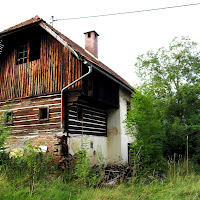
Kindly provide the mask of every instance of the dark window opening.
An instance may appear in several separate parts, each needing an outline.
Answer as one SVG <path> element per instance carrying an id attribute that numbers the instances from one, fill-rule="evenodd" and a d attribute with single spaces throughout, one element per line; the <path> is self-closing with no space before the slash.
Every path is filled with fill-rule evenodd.
<path id="1" fill-rule="evenodd" d="M 30 48 L 29 57 L 29 61 L 33 61 L 39 59 L 40 59 L 40 40 L 34 40 L 30 42 Z"/>
<path id="2" fill-rule="evenodd" d="M 88 38 L 90 38 L 91 37 L 91 33 L 88 33 Z"/>
<path id="3" fill-rule="evenodd" d="M 49 120 L 49 111 L 48 107 L 41 107 L 43 108 L 39 108 L 39 119 L 40 121 Z"/>
<path id="4" fill-rule="evenodd" d="M 7 112 L 5 118 L 6 125 L 12 125 L 13 123 L 13 112 Z"/>
<path id="5" fill-rule="evenodd" d="M 91 141 L 90 144 L 90 148 L 93 149 L 94 145 L 93 146 L 93 141 Z"/>
<path id="6" fill-rule="evenodd" d="M 27 61 L 27 44 L 23 45 L 22 45 L 18 47 L 17 52 L 17 65 L 20 64 L 26 63 Z"/>
<path id="7" fill-rule="evenodd" d="M 81 108 L 77 108 L 77 120 L 82 121 L 83 121 L 83 110 Z"/>
<path id="8" fill-rule="evenodd" d="M 130 101 L 127 101 L 127 115 L 128 113 L 131 108 L 131 106 Z"/>

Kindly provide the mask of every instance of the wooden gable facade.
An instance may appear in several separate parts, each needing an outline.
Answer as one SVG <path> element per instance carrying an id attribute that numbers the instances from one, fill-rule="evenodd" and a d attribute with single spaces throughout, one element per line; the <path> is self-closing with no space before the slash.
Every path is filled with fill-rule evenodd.
<path id="1" fill-rule="evenodd" d="M 45 94 L 60 93 L 61 89 L 75 80 L 82 75 L 82 62 L 75 57 L 71 52 L 58 41 L 40 27 L 36 25 L 16 33 L 11 34 L 4 38 L 4 48 L 0 57 L 0 77 L 1 75 L 0 84 L 0 101 L 5 100 L 10 100 L 29 97 L 34 96 L 39 96 Z M 79 82 L 72 86 L 72 88 L 76 88 L 80 87 L 81 82 Z M 24 48 L 24 52 L 19 48 Z M 31 54 L 36 54 L 35 58 Z M 38 42 L 38 45 L 33 45 Z M 22 60 L 24 56 L 24 60 Z"/>
<path id="2" fill-rule="evenodd" d="M 4 47 L 0 56 L 0 109 L 3 110 L 8 106 L 7 115 L 7 124 L 11 126 L 12 135 L 18 136 L 35 135 L 46 135 L 66 132 L 72 134 L 83 134 L 107 136 L 107 114 L 106 110 L 109 108 L 118 108 L 119 104 L 119 85 L 99 71 L 94 68 L 91 74 L 79 81 L 75 83 L 64 92 L 63 97 L 63 105 L 61 99 L 61 90 L 88 72 L 88 64 L 83 64 L 86 59 L 95 66 L 99 66 L 93 61 L 93 57 L 86 53 L 83 55 L 82 50 L 74 52 L 70 47 L 74 45 L 78 48 L 73 42 L 68 46 L 64 45 L 50 32 L 44 29 L 43 26 L 49 27 L 55 32 L 53 28 L 48 25 L 38 17 L 34 22 L 26 23 L 8 30 L 0 33 L 0 37 L 2 38 Z M 61 127 L 61 120 L 63 114 L 64 120 L 64 131 Z"/>

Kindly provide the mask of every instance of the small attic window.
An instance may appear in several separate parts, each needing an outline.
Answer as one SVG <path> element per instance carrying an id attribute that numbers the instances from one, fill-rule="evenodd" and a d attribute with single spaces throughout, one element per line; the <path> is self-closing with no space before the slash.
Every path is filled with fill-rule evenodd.
<path id="1" fill-rule="evenodd" d="M 33 61 L 39 59 L 40 59 L 40 39 L 35 39 L 29 42 L 29 40 L 27 43 L 22 45 L 17 48 L 17 59 L 16 63 L 17 65 Z"/>
<path id="2" fill-rule="evenodd" d="M 89 31 L 88 36 L 89 39 L 91 37 L 91 33 Z"/>
<path id="3" fill-rule="evenodd" d="M 20 64 L 27 63 L 27 44 L 23 45 L 22 45 L 18 47 L 17 52 L 17 65 Z"/>
<path id="4" fill-rule="evenodd" d="M 30 42 L 30 48 L 29 57 L 29 61 L 33 61 L 39 59 L 40 59 L 40 40 L 34 40 Z"/>
<path id="5" fill-rule="evenodd" d="M 43 107 L 39 108 L 39 120 L 41 121 L 45 121 L 49 120 L 49 108 L 47 107 Z"/>

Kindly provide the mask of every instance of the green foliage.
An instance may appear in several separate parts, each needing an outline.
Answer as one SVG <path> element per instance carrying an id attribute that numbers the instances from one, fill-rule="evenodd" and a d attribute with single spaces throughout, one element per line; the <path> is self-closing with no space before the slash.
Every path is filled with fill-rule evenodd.
<path id="1" fill-rule="evenodd" d="M 148 126 L 151 126 L 152 134 L 157 132 L 155 127 L 157 127 L 161 134 L 163 142 L 163 145 L 160 146 L 166 158 L 173 157 L 174 153 L 178 155 L 186 156 L 186 150 L 187 136 L 189 136 L 189 157 L 194 161 L 200 163 L 200 94 L 200 53 L 198 49 L 197 43 L 193 42 L 187 37 L 182 37 L 181 39 L 176 38 L 170 43 L 169 48 L 161 48 L 156 52 L 149 51 L 144 55 L 139 56 L 137 60 L 136 67 L 137 73 L 143 82 L 139 89 L 146 98 L 151 98 L 152 106 L 151 110 L 153 111 L 152 116 L 154 122 L 152 125 L 150 117 L 150 123 L 147 125 L 141 123 L 135 122 L 134 127 L 137 123 L 136 129 L 138 130 L 143 129 L 144 133 L 149 130 Z M 141 107 L 140 110 L 136 109 L 135 114 L 142 117 L 149 116 L 144 107 Z"/>
<path id="2" fill-rule="evenodd" d="M 29 143 L 25 149 L 24 148 L 24 153 L 23 160 L 26 162 L 29 173 L 29 178 L 30 194 L 32 195 L 34 191 L 35 180 L 38 180 L 42 177 L 40 176 L 45 176 L 47 179 L 47 175 L 52 172 L 55 168 L 55 166 L 51 161 L 53 157 L 52 157 L 50 153 L 49 155 L 43 154 L 40 147 L 34 146 L 30 144 Z"/>
<path id="3" fill-rule="evenodd" d="M 5 126 L 5 112 L 3 112 L 1 116 L 0 114 L 0 150 L 4 150 L 5 148 L 4 146 L 6 141 L 7 141 L 9 134 L 10 131 L 8 127 Z"/>
<path id="4" fill-rule="evenodd" d="M 52 161 L 53 157 L 51 155 L 47 155 L 42 153 L 40 148 L 39 147 L 35 147 L 30 144 L 28 144 L 26 148 L 25 148 L 23 152 L 18 152 L 13 156 L 11 156 L 10 152 L 4 152 L 1 157 L 2 161 L 0 165 L 0 169 L 1 173 L 5 179 L 6 180 L 14 187 L 22 186 L 24 187 L 29 186 L 29 191 L 31 195 L 33 194 L 36 183 L 37 183 L 45 178 L 46 182 L 47 181 L 51 178 L 53 173 L 57 167 Z"/>
<path id="5" fill-rule="evenodd" d="M 157 109 L 154 104 L 155 100 L 151 96 L 143 95 L 138 91 L 132 95 L 132 108 L 129 112 L 126 120 L 126 124 L 129 134 L 134 135 L 136 140 L 132 143 L 132 158 L 133 162 L 137 175 L 141 173 L 144 174 L 148 173 L 152 173 L 156 170 L 157 172 L 161 172 L 165 171 L 165 164 L 166 162 L 163 156 L 163 133 L 161 120 L 158 118 Z"/>
<path id="6" fill-rule="evenodd" d="M 45 200 L 49 199 L 53 200 L 78 199 L 88 200 L 99 199 L 121 199 L 125 200 L 136 199 L 157 199 L 161 200 L 182 199 L 200 199 L 200 178 L 199 174 L 192 172 L 187 175 L 181 175 L 184 174 L 184 169 L 179 168 L 184 168 L 184 163 L 175 166 L 175 171 L 173 167 L 172 167 L 169 172 L 172 175 L 166 180 L 162 180 L 154 179 L 150 182 L 143 179 L 139 183 L 131 182 L 124 184 L 120 184 L 112 188 L 87 187 L 83 186 L 78 183 L 73 181 L 69 182 L 64 182 L 59 178 L 54 178 L 48 181 L 41 181 L 36 183 L 35 191 L 31 197 L 29 191 L 29 187 L 26 185 L 13 185 L 3 177 L 1 173 L 0 178 L 0 199 L 21 199 L 19 200 L 28 199 L 40 199 Z M 172 166 L 174 165 L 172 162 Z M 181 171 L 183 170 L 183 174 Z"/>
<path id="7" fill-rule="evenodd" d="M 88 138 L 84 138 L 80 149 L 79 150 L 76 157 L 77 157 L 75 168 L 75 172 L 74 174 L 76 177 L 78 182 L 83 185 L 85 186 L 87 185 L 91 186 L 95 186 L 99 181 L 99 175 L 94 173 L 92 170 L 92 166 L 90 160 L 91 155 L 88 155 L 89 145 L 89 143 Z"/>

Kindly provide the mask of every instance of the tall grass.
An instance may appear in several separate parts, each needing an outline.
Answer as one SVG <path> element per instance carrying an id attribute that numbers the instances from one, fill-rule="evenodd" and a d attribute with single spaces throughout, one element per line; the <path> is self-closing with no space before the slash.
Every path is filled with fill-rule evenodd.
<path id="1" fill-rule="evenodd" d="M 168 162 L 169 168 L 167 176 L 167 179 L 163 179 L 153 178 L 150 181 L 148 178 L 144 178 L 138 181 L 133 180 L 125 184 L 125 183 L 120 184 L 115 187 L 111 188 L 107 188 L 99 187 L 94 188 L 76 181 L 77 180 L 64 181 L 61 175 L 57 176 L 53 176 L 50 172 L 49 175 L 41 176 L 35 182 L 35 188 L 34 192 L 32 196 L 30 195 L 28 182 L 27 177 L 28 172 L 17 171 L 12 165 L 13 173 L 13 181 L 7 174 L 9 169 L 1 168 L 0 181 L 0 199 L 40 199 L 44 200 L 49 199 L 53 200 L 56 199 L 81 199 L 85 200 L 102 199 L 154 199 L 162 200 L 179 199 L 200 199 L 200 175 L 194 171 L 191 163 L 188 174 L 187 169 L 185 161 L 174 162 L 174 159 Z M 17 173 L 17 177 L 15 178 L 15 173 Z"/>
<path id="2" fill-rule="evenodd" d="M 136 184 L 137 183 L 120 184 L 113 188 L 100 188 L 86 187 L 75 182 L 64 183 L 60 178 L 56 178 L 48 182 L 42 181 L 36 183 L 35 190 L 32 196 L 29 195 L 29 186 L 23 187 L 22 185 L 14 186 L 7 182 L 1 177 L 0 180 L 0 199 L 53 199 L 83 199 L 87 200 L 100 199 L 154 199 L 162 200 L 179 199 L 200 199 L 200 176 L 195 174 L 191 174 L 185 176 L 173 179 L 173 181 L 161 181 L 155 180 L 149 183 L 142 181 Z"/>

